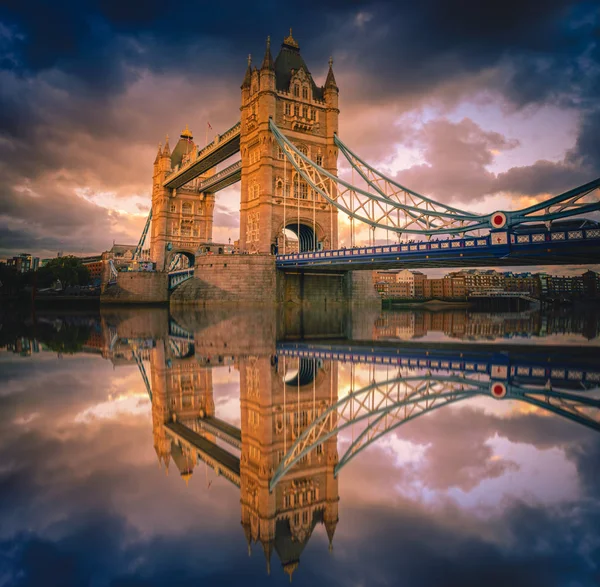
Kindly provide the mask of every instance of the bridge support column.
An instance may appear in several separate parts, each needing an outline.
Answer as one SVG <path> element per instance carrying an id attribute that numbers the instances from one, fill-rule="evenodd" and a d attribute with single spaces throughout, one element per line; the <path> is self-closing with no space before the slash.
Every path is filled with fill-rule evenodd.
<path id="1" fill-rule="evenodd" d="M 381 306 L 381 300 L 373 286 L 370 272 L 361 272 L 313 273 L 308 271 L 302 272 L 278 272 L 277 281 L 277 300 L 282 303 L 320 305 L 339 304 L 369 304 Z"/>

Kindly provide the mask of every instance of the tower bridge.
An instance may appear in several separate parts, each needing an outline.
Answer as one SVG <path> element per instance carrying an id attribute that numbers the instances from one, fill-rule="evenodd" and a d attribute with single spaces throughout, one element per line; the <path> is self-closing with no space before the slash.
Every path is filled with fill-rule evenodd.
<path id="1" fill-rule="evenodd" d="M 339 92 L 331 58 L 323 85 L 318 85 L 301 54 L 299 44 L 290 31 L 274 59 L 269 38 L 260 67 L 253 66 L 250 56 L 241 86 L 241 116 L 232 126 L 204 147 L 197 146 L 187 125 L 172 151 L 168 140 L 159 148 L 154 162 L 151 211 L 135 254 L 139 259 L 145 238 L 150 234 L 150 256 L 157 274 L 149 277 L 118 276 L 116 285 L 108 288 L 105 301 L 167 301 L 169 294 L 174 302 L 205 301 L 287 301 L 290 296 L 305 300 L 354 301 L 377 299 L 363 270 L 386 268 L 410 268 L 558 264 L 590 264 L 600 262 L 600 225 L 593 219 L 600 208 L 600 178 L 518 210 L 495 210 L 482 214 L 450 206 L 409 189 L 371 166 L 343 142 L 339 134 Z M 240 181 L 240 237 L 237 255 L 218 255 L 218 260 L 200 252 L 213 238 L 214 205 L 219 191 Z M 341 214 L 350 224 L 350 244 L 341 247 L 338 224 Z M 357 246 L 356 231 L 368 226 L 369 246 Z M 339 158 L 350 168 L 350 178 L 338 177 Z M 240 159 L 220 170 L 217 166 L 239 153 Z M 298 245 L 290 245 L 293 232 Z"/>

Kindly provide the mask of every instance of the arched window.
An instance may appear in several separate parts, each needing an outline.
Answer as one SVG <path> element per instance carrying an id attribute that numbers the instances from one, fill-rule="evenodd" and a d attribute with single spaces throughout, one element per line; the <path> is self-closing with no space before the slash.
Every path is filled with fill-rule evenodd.
<path id="1" fill-rule="evenodd" d="M 308 99 L 308 89 L 307 87 L 303 87 L 302 91 L 302 95 L 303 99 Z"/>
<path id="2" fill-rule="evenodd" d="M 298 149 L 303 155 L 308 156 L 308 149 L 305 145 L 301 144 L 300 144 L 296 146 Z"/>
<path id="3" fill-rule="evenodd" d="M 281 197 L 283 193 L 283 181 L 280 179 L 279 178 L 276 182 L 276 196 Z"/>
<path id="4" fill-rule="evenodd" d="M 323 162 L 323 158 L 321 152 L 317 153 L 315 160 L 315 163 L 320 166 L 322 166 Z"/>
<path id="5" fill-rule="evenodd" d="M 295 84 L 294 87 L 294 95 L 295 97 L 299 97 L 300 93 L 300 89 L 298 84 Z"/>
<path id="6" fill-rule="evenodd" d="M 183 202 L 182 207 L 182 213 L 185 215 L 192 215 L 193 211 L 193 208 L 192 203 L 188 202 Z"/>

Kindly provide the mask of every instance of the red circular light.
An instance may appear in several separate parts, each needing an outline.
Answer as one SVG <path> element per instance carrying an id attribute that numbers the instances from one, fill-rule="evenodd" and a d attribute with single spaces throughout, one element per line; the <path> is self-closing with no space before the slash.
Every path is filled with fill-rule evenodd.
<path id="1" fill-rule="evenodd" d="M 497 225 L 501 224 L 503 219 L 502 217 L 503 216 L 497 215 L 495 216 L 494 217 L 494 224 L 498 224 Z"/>
<path id="2" fill-rule="evenodd" d="M 497 398 L 503 398 L 506 394 L 506 387 L 501 383 L 494 383 L 491 390 L 492 391 L 492 395 Z"/>

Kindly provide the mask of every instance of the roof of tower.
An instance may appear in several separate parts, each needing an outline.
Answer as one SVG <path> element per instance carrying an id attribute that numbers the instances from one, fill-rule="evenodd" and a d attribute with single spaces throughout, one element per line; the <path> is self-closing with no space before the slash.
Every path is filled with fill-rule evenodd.
<path id="1" fill-rule="evenodd" d="M 181 164 L 183 157 L 195 148 L 192 134 L 187 125 L 186 127 L 182 132 L 178 141 L 171 155 L 171 164 L 172 168 Z"/>
<path id="2" fill-rule="evenodd" d="M 313 511 L 313 516 L 307 532 L 303 540 L 298 540 L 292 534 L 289 519 L 281 519 L 276 521 L 274 545 L 275 549 L 284 568 L 295 569 L 300 558 L 301 554 L 309 540 L 315 527 L 318 522 L 323 522 L 323 510 Z"/>
<path id="3" fill-rule="evenodd" d="M 317 87 L 307 66 L 300 54 L 299 45 L 292 36 L 290 28 L 290 35 L 285 38 L 274 64 L 276 79 L 276 89 L 282 91 L 289 91 L 292 75 L 292 71 L 299 71 L 302 67 L 309 76 L 311 80 L 313 92 L 313 98 L 323 100 L 323 93 L 322 88 Z"/>
<path id="4" fill-rule="evenodd" d="M 329 68 L 324 88 L 333 88 L 337 89 L 337 86 L 332 67 L 333 65 L 333 59 L 334 58 L 330 57 L 329 62 Z"/>
<path id="5" fill-rule="evenodd" d="M 167 134 L 166 137 L 165 145 L 163 149 L 163 156 L 170 156 L 170 151 L 169 138 Z"/>
<path id="6" fill-rule="evenodd" d="M 274 62 L 271 54 L 270 45 L 270 36 L 267 37 L 266 48 L 264 58 L 261 66 L 261 70 L 265 69 L 270 70 L 274 70 Z"/>

